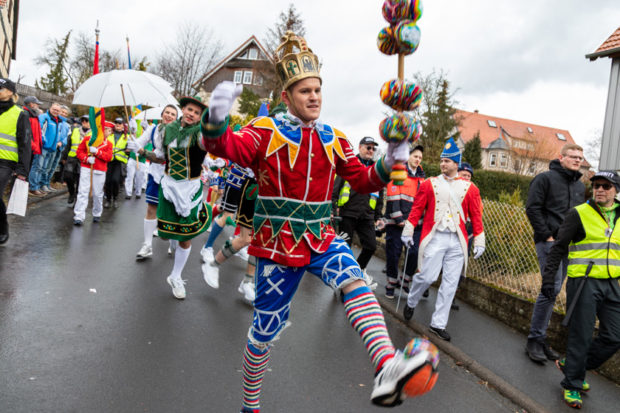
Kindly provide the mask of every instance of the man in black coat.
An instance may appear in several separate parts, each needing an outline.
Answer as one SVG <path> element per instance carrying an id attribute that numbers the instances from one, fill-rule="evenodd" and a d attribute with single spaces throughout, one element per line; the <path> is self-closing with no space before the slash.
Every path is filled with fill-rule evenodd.
<path id="1" fill-rule="evenodd" d="M 562 147 L 559 159 L 551 161 L 549 170 L 538 175 L 533 179 L 530 185 L 526 207 L 526 212 L 534 231 L 534 240 L 541 273 L 543 272 L 548 254 L 554 242 L 560 227 L 568 210 L 584 202 L 585 198 L 585 185 L 579 180 L 582 174 L 578 171 L 583 161 L 583 149 L 577 144 L 567 144 Z M 555 295 L 550 298 L 542 294 L 538 295 L 533 311 L 526 349 L 528 356 L 535 362 L 543 362 L 548 359 L 557 360 L 560 356 L 546 343 L 546 332 L 555 304 L 555 298 L 561 289 L 567 270 L 567 258 L 565 255 L 555 275 Z"/>

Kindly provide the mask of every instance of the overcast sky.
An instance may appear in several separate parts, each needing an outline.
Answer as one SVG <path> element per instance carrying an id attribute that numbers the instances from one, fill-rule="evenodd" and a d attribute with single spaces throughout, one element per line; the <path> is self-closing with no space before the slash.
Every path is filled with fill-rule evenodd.
<path id="1" fill-rule="evenodd" d="M 453 89 L 458 108 L 568 130 L 578 143 L 584 144 L 602 131 L 611 60 L 607 58 L 591 62 L 583 56 L 592 52 L 620 26 L 620 3 L 616 0 L 524 0 L 436 0 L 423 2 L 424 13 L 418 24 L 422 32 L 421 43 L 417 52 L 406 58 L 405 73 L 409 79 L 416 72 L 428 73 L 435 69 L 445 71 Z M 101 30 L 100 43 L 104 49 L 126 49 L 125 36 L 130 38 L 132 55 L 153 57 L 173 38 L 179 25 L 191 21 L 208 26 L 223 44 L 223 55 L 228 54 L 253 34 L 261 41 L 281 12 L 289 6 L 291 0 L 209 0 L 159 3 L 145 0 L 121 1 L 117 0 L 93 1 L 55 0 L 52 7 L 41 1 L 21 1 L 16 61 L 12 63 L 10 77 L 15 80 L 21 75 L 23 84 L 31 84 L 47 70 L 35 66 L 33 60 L 40 53 L 47 38 L 60 38 L 69 31 L 93 33 L 98 18 Z M 386 109 L 379 99 L 380 86 L 397 74 L 397 57 L 381 55 L 376 46 L 376 35 L 386 24 L 381 15 L 382 1 L 364 0 L 309 0 L 294 2 L 306 26 L 306 41 L 322 61 L 323 93 L 322 120 L 340 129 L 356 143 L 365 135 L 378 136 L 378 126 Z"/>

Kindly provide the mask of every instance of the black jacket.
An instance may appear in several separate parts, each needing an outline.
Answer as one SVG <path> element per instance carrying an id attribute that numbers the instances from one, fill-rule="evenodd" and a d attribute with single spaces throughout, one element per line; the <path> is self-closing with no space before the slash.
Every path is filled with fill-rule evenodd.
<path id="1" fill-rule="evenodd" d="M 555 280 L 555 275 L 563 258 L 568 255 L 569 244 L 572 242 L 576 243 L 582 241 L 587 236 L 577 209 L 571 208 L 566 215 L 565 219 L 558 231 L 556 239 L 547 257 L 543 273 L 543 285 L 553 286 Z M 586 202 L 591 206 L 605 219 L 605 218 L 593 199 L 591 199 Z M 620 203 L 615 202 L 616 211 L 615 222 L 614 226 L 618 224 L 618 218 L 620 218 Z"/>
<path id="2" fill-rule="evenodd" d="M 17 175 L 21 175 L 28 178 L 30 165 L 31 153 L 31 145 L 32 135 L 28 113 L 22 111 L 19 116 L 17 122 L 16 138 L 18 146 L 18 161 L 16 162 L 4 159 L 0 159 L 0 165 L 5 166 L 12 169 Z M 0 102 L 0 115 L 12 107 L 13 104 L 6 102 Z"/>
<path id="3" fill-rule="evenodd" d="M 556 237 L 558 230 L 564 219 L 565 215 L 569 209 L 580 204 L 585 201 L 585 185 L 580 181 L 581 173 L 563 168 L 558 160 L 552 160 L 549 166 L 549 170 L 536 176 L 530 184 L 526 206 L 526 212 L 534 231 L 534 239 L 536 243 L 545 241 L 551 236 Z"/>
<path id="4" fill-rule="evenodd" d="M 370 206 L 370 194 L 362 194 L 358 193 L 351 188 L 349 200 L 347 203 L 340 207 L 339 216 L 344 217 L 349 217 L 359 219 L 371 219 L 376 221 L 382 217 L 382 213 L 384 200 L 384 190 L 379 191 L 379 196 L 377 200 L 376 208 L 373 210 Z M 332 205 L 335 213 L 340 192 L 346 181 L 337 175 L 334 185 L 332 196 Z M 361 159 L 358 154 L 358 159 L 366 166 L 374 165 L 374 161 L 370 160 L 366 161 Z"/>

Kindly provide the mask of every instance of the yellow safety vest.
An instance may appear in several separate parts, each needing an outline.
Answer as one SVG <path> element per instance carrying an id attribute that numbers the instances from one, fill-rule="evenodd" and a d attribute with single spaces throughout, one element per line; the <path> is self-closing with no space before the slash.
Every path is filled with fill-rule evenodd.
<path id="1" fill-rule="evenodd" d="M 19 116 L 22 111 L 20 108 L 15 105 L 0 115 L 0 159 L 3 159 L 18 162 L 19 159 L 18 154 L 18 146 L 16 134 L 17 130 L 17 123 Z"/>
<path id="2" fill-rule="evenodd" d="M 351 185 L 346 180 L 339 194 L 339 197 L 337 202 L 337 206 L 340 207 L 347 203 L 350 198 Z M 373 211 L 376 207 L 377 201 L 379 197 L 379 192 L 374 192 L 370 194 L 369 204 Z"/>
<path id="3" fill-rule="evenodd" d="M 128 160 L 128 155 L 124 151 L 127 145 L 127 137 L 125 134 L 121 135 L 121 136 L 117 142 L 115 142 L 114 135 L 112 134 L 107 138 L 113 143 L 113 149 L 114 155 L 113 160 L 117 160 L 126 164 Z"/>
<path id="4" fill-rule="evenodd" d="M 71 143 L 70 150 L 68 154 L 68 157 L 75 157 L 77 149 L 82 140 L 82 138 L 80 132 L 79 127 L 73 129 L 73 131 L 71 135 Z"/>
<path id="5" fill-rule="evenodd" d="M 612 231 L 605 219 L 588 202 L 575 207 L 578 213 L 586 235 L 584 239 L 575 243 L 571 242 L 569 248 L 567 274 L 570 277 L 584 277 L 588 266 L 592 262 L 592 268 L 588 276 L 592 278 L 620 278 L 620 225 L 616 225 Z"/>

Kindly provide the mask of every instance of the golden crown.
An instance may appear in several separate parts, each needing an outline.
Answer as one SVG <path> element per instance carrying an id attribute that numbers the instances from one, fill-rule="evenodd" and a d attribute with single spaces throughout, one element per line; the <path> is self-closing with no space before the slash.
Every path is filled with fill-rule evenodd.
<path id="1" fill-rule="evenodd" d="M 285 90 L 294 83 L 305 78 L 314 77 L 321 79 L 319 71 L 320 69 L 318 57 L 308 47 L 304 38 L 295 34 L 291 31 L 288 31 L 282 36 L 281 43 L 276 50 L 275 54 L 276 58 L 276 72 L 283 85 L 283 90 Z"/>

